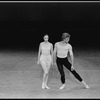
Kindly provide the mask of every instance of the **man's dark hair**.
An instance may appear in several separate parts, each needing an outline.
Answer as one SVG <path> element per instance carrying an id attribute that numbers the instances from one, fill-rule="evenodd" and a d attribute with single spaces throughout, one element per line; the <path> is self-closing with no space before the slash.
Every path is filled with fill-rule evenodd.
<path id="1" fill-rule="evenodd" d="M 62 40 L 63 40 L 68 37 L 70 38 L 70 34 L 66 32 L 62 34 Z"/>

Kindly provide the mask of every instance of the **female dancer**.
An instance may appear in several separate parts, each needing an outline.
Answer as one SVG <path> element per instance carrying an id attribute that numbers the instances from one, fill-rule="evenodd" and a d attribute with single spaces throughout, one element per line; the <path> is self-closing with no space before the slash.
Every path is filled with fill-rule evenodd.
<path id="1" fill-rule="evenodd" d="M 54 54 L 54 62 L 56 62 L 58 67 L 58 69 L 61 75 L 61 78 L 62 86 L 59 88 L 62 89 L 65 87 L 65 74 L 63 69 L 63 65 L 77 78 L 80 82 L 84 84 L 86 88 L 90 88 L 89 87 L 83 80 L 80 76 L 75 70 L 73 66 L 73 58 L 74 56 L 73 55 L 72 46 L 68 43 L 70 39 L 70 34 L 66 33 L 63 33 L 62 37 L 62 41 L 55 43 Z M 69 62 L 67 56 L 68 52 L 69 52 L 71 59 L 71 63 Z"/>
<path id="2" fill-rule="evenodd" d="M 44 41 L 40 43 L 39 47 L 38 58 L 38 62 L 37 63 L 41 65 L 44 71 L 43 79 L 42 88 L 43 89 L 48 88 L 46 89 L 50 89 L 51 88 L 47 86 L 48 75 L 51 64 L 53 65 L 53 47 L 52 43 L 49 42 L 48 39 L 49 41 L 49 37 L 46 33 L 46 36 L 45 34 L 43 38 L 44 40 Z"/>

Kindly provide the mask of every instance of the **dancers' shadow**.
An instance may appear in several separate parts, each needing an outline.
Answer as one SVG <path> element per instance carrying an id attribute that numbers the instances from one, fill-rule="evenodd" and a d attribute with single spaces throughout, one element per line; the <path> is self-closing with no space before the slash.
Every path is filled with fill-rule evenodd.
<path id="1" fill-rule="evenodd" d="M 60 75 L 60 74 L 56 65 L 52 65 L 54 66 L 51 66 L 49 73 L 49 78 L 51 79 L 55 79 L 53 78 L 59 79 Z"/>

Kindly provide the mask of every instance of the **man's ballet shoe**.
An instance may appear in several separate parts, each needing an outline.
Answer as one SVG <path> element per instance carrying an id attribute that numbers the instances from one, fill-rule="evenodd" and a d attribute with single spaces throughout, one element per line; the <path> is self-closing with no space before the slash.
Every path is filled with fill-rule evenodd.
<path id="1" fill-rule="evenodd" d="M 60 89 L 64 89 L 65 88 L 65 84 L 63 84 L 60 88 Z"/>
<path id="2" fill-rule="evenodd" d="M 87 85 L 84 87 L 87 89 L 89 89 L 89 86 Z"/>
<path id="3" fill-rule="evenodd" d="M 89 87 L 83 80 L 82 83 L 85 87 L 86 88 L 88 89 Z"/>

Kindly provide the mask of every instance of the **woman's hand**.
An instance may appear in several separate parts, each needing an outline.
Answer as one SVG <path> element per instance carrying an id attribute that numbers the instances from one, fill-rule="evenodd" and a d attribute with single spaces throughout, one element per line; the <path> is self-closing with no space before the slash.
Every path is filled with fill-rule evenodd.
<path id="1" fill-rule="evenodd" d="M 53 59 L 51 62 L 51 65 L 53 65 Z"/>
<path id="2" fill-rule="evenodd" d="M 38 59 L 37 64 L 40 64 L 40 61 Z"/>
<path id="3" fill-rule="evenodd" d="M 54 62 L 54 66 L 56 66 L 56 62 Z"/>
<path id="4" fill-rule="evenodd" d="M 53 61 L 51 64 L 53 65 Z"/>

